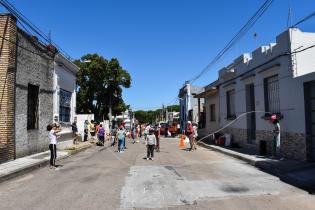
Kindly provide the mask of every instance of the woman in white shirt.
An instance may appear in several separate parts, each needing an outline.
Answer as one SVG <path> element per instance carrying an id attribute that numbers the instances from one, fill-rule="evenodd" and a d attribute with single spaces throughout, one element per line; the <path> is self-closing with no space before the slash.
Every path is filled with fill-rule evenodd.
<path id="1" fill-rule="evenodd" d="M 56 165 L 55 163 L 57 156 L 56 146 L 57 142 L 57 133 L 60 132 L 60 129 L 58 129 L 56 123 L 47 126 L 47 129 L 49 132 L 48 136 L 50 141 L 49 147 L 51 155 L 50 158 L 50 168 L 54 169 L 55 167 L 56 169 Z"/>

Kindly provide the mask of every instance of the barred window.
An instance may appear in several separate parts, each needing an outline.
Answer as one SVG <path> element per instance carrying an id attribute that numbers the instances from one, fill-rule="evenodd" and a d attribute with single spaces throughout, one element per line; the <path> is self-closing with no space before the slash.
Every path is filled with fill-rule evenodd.
<path id="1" fill-rule="evenodd" d="M 28 130 L 33 129 L 38 129 L 38 109 L 39 99 L 38 94 L 39 96 L 39 86 L 31 85 L 33 84 L 28 84 L 28 90 L 27 109 L 27 128 Z"/>
<path id="2" fill-rule="evenodd" d="M 227 118 L 234 118 L 236 117 L 235 108 L 235 90 L 231 90 L 226 93 L 227 110 Z"/>
<path id="3" fill-rule="evenodd" d="M 210 107 L 210 121 L 216 121 L 215 110 L 215 104 L 211 104 Z"/>
<path id="4" fill-rule="evenodd" d="M 267 78 L 264 79 L 264 86 L 265 94 L 264 92 L 265 98 L 265 111 L 267 112 L 276 113 L 280 113 L 280 107 L 279 88 L 279 84 L 278 75 L 274 76 Z"/>
<path id="5" fill-rule="evenodd" d="M 65 91 L 67 90 L 60 89 L 60 98 L 59 103 L 60 107 L 59 112 L 59 120 L 62 122 L 70 122 L 71 103 L 71 92 Z"/>

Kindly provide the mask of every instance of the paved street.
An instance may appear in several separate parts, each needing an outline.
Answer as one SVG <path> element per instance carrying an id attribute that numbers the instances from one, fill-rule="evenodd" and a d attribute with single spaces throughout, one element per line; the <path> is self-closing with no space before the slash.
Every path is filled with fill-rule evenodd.
<path id="1" fill-rule="evenodd" d="M 144 160 L 146 150 L 144 144 L 127 144 L 128 150 L 122 154 L 117 153 L 115 148 L 106 148 L 94 147 L 64 160 L 60 161 L 59 171 L 50 170 L 46 167 L 9 181 L 0 184 L 0 209 L 81 209 L 146 209 L 150 208 L 157 209 L 314 209 L 315 197 L 301 190 L 281 182 L 278 178 L 265 173 L 243 162 L 200 147 L 194 153 L 178 149 L 178 139 L 161 139 L 161 152 L 157 153 L 154 161 Z"/>

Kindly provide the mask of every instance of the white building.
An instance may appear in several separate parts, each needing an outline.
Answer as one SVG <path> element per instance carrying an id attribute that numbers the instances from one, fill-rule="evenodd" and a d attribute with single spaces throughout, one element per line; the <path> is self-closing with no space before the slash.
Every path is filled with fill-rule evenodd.
<path id="1" fill-rule="evenodd" d="M 315 33 L 310 33 L 302 32 L 298 29 L 294 28 L 286 31 L 277 36 L 275 43 L 260 47 L 251 53 L 242 55 L 229 65 L 219 71 L 220 119 L 220 126 L 222 127 L 231 122 L 243 113 L 253 111 L 258 111 L 255 113 L 249 114 L 237 120 L 237 122 L 228 127 L 224 132 L 231 133 L 234 141 L 244 146 L 255 149 L 259 152 L 270 154 L 272 150 L 273 126 L 269 121 L 271 114 L 275 113 L 283 119 L 280 120 L 281 128 L 281 149 L 285 157 L 302 160 L 315 160 L 315 58 Z"/>
<path id="2" fill-rule="evenodd" d="M 201 104 L 205 103 L 204 102 L 204 99 L 194 98 L 194 96 L 198 94 L 204 90 L 204 88 L 202 87 L 197 86 L 193 86 L 187 82 L 186 82 L 183 87 L 179 90 L 179 95 L 178 95 L 180 102 L 180 127 L 182 131 L 185 130 L 187 121 L 191 121 L 197 123 L 199 123 L 200 113 L 203 110 L 200 110 Z"/>
<path id="3" fill-rule="evenodd" d="M 218 87 L 219 81 L 217 80 L 204 87 L 204 91 L 196 95 L 195 98 L 200 98 L 204 99 L 204 103 L 203 112 L 201 116 L 203 121 L 202 126 L 199 127 L 198 134 L 199 138 L 201 138 L 217 131 L 220 129 L 220 117 L 219 96 L 219 89 Z"/>
<path id="4" fill-rule="evenodd" d="M 58 122 L 62 125 L 63 129 L 62 134 L 70 134 L 72 132 L 71 127 L 71 123 L 74 119 L 76 114 L 76 75 L 79 69 L 75 64 L 60 54 L 57 54 L 55 58 L 54 69 L 54 83 L 53 106 L 53 110 L 54 122 Z M 68 135 L 64 138 L 66 139 L 70 137 Z"/>

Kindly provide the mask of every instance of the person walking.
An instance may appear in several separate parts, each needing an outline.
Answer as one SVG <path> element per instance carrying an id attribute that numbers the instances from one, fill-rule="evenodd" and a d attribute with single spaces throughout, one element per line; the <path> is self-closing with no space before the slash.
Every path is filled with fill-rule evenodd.
<path id="1" fill-rule="evenodd" d="M 125 149 L 124 143 L 126 134 L 124 127 L 122 125 L 118 128 L 120 129 L 117 131 L 118 147 L 118 152 L 123 153 Z"/>
<path id="2" fill-rule="evenodd" d="M 84 141 L 85 143 L 88 139 L 88 124 L 89 126 L 88 120 L 85 120 L 84 125 Z"/>
<path id="3" fill-rule="evenodd" d="M 156 152 L 160 152 L 160 130 L 158 125 L 157 125 L 154 133 L 156 138 L 156 144 L 155 148 Z"/>
<path id="4" fill-rule="evenodd" d="M 99 144 L 100 146 L 104 146 L 104 141 L 106 133 L 104 128 L 102 124 L 100 124 L 98 130 L 98 134 Z"/>
<path id="5" fill-rule="evenodd" d="M 73 144 L 76 144 L 78 140 L 78 132 L 77 123 L 75 119 L 71 125 L 72 127 L 72 132 Z"/>
<path id="6" fill-rule="evenodd" d="M 145 159 L 150 160 L 148 159 L 154 160 L 154 148 L 156 144 L 156 136 L 154 134 L 154 130 L 152 129 L 149 130 L 149 136 L 148 134 L 146 138 L 147 154 L 147 158 Z"/>
<path id="7" fill-rule="evenodd" d="M 57 146 L 56 148 L 57 141 L 57 133 L 61 132 L 60 131 L 60 129 L 58 128 L 56 123 L 55 123 L 47 126 L 47 131 L 49 131 L 48 136 L 50 142 L 49 146 L 50 154 L 50 166 L 48 166 L 52 169 L 56 169 L 56 165 L 57 151 Z"/>
<path id="8" fill-rule="evenodd" d="M 90 141 L 93 142 L 95 138 L 95 129 L 94 122 L 95 121 L 91 120 L 88 127 L 91 138 Z"/>
<path id="9" fill-rule="evenodd" d="M 186 133 L 189 139 L 190 145 L 190 150 L 188 151 L 192 151 L 194 149 L 193 134 L 193 127 L 191 121 L 188 121 L 187 124 L 187 129 Z"/>
<path id="10" fill-rule="evenodd" d="M 117 128 L 116 127 L 112 129 L 111 134 L 111 147 L 114 147 L 117 139 L 116 136 L 117 138 Z"/>
<path id="11" fill-rule="evenodd" d="M 137 127 L 133 126 L 131 132 L 132 132 L 132 136 L 131 134 L 133 140 L 132 143 L 133 144 L 137 143 L 136 142 L 136 128 Z"/>

